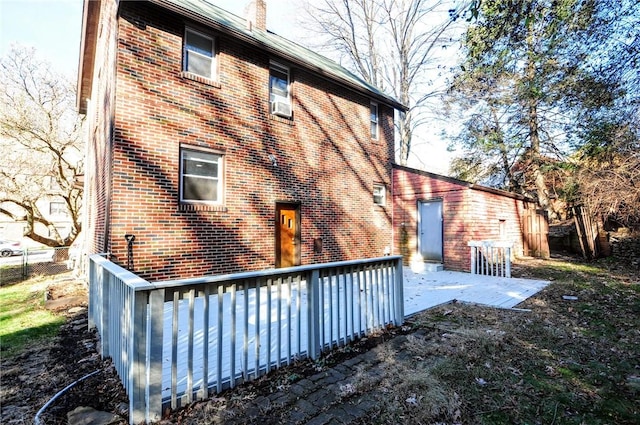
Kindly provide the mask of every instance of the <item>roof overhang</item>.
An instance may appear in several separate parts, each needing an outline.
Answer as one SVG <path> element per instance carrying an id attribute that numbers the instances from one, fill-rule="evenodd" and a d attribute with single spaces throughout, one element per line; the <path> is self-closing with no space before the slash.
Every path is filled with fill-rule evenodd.
<path id="1" fill-rule="evenodd" d="M 407 172 L 420 175 L 437 180 L 444 181 L 464 187 L 473 190 L 477 190 L 502 196 L 515 199 L 526 202 L 535 202 L 535 200 L 529 197 L 516 193 L 481 185 L 450 177 L 404 166 L 397 164 L 393 164 L 393 168 Z"/>
<path id="2" fill-rule="evenodd" d="M 86 100 L 91 98 L 97 40 L 98 26 L 102 0 L 84 0 L 83 7 L 83 17 L 81 33 L 80 52 L 79 56 L 76 106 L 80 114 L 86 114 Z"/>
<path id="3" fill-rule="evenodd" d="M 214 29 L 229 36 L 286 60 L 292 64 L 308 70 L 321 77 L 346 88 L 364 95 L 400 111 L 406 112 L 409 108 L 390 96 L 366 88 L 367 83 L 363 82 L 358 83 L 322 67 L 301 59 L 285 49 L 279 49 L 259 40 L 250 33 L 244 32 L 203 15 L 169 0 L 147 0 L 151 3 Z M 76 105 L 80 114 L 85 114 L 87 106 L 86 100 L 91 98 L 94 72 L 99 20 L 102 0 L 84 0 L 79 63 L 78 82 Z"/>
<path id="4" fill-rule="evenodd" d="M 185 17 L 207 26 L 269 53 L 277 56 L 295 65 L 308 70 L 325 79 L 329 80 L 353 91 L 361 93 L 379 102 L 390 106 L 405 113 L 409 108 L 396 100 L 393 97 L 384 95 L 371 91 L 328 70 L 305 61 L 283 49 L 278 49 L 263 42 L 245 32 L 243 32 L 189 9 L 181 6 L 169 0 L 148 0 L 152 3 Z"/>

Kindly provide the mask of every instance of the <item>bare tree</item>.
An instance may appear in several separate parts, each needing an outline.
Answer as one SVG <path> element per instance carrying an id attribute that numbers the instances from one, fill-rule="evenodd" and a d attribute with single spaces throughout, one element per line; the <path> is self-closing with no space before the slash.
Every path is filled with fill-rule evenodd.
<path id="1" fill-rule="evenodd" d="M 626 227 L 640 229 L 640 117 L 636 116 L 629 117 L 617 116 L 609 119 L 595 122 L 584 136 L 585 142 L 576 154 L 576 169 L 574 185 L 575 191 L 571 200 L 576 204 L 585 204 L 593 214 L 605 221 L 610 221 Z"/>
<path id="2" fill-rule="evenodd" d="M 51 65 L 38 59 L 34 50 L 14 46 L 0 61 L 0 151 L 2 158 L 0 168 L 0 212 L 14 219 L 26 221 L 25 236 L 48 246 L 69 246 L 81 230 L 79 211 L 81 206 L 82 188 L 78 186 L 76 179 L 83 173 L 83 153 L 81 141 L 81 119 L 75 110 L 75 83 L 51 70 Z M 63 202 L 71 222 L 70 234 L 62 236 L 50 217 L 49 211 L 42 211 L 51 201 Z"/>
<path id="3" fill-rule="evenodd" d="M 338 60 L 371 84 L 392 95 L 410 109 L 401 115 L 398 126 L 400 135 L 398 159 L 401 164 L 406 164 L 411 150 L 413 136 L 419 128 L 431 122 L 432 102 L 443 93 L 444 85 L 438 86 L 435 81 L 442 70 L 441 57 L 443 49 L 453 43 L 454 23 L 458 22 L 462 11 L 468 7 L 468 2 L 449 0 L 320 0 L 306 3 L 310 29 L 319 36 L 321 43 L 318 47 L 328 49 L 338 56 Z"/>

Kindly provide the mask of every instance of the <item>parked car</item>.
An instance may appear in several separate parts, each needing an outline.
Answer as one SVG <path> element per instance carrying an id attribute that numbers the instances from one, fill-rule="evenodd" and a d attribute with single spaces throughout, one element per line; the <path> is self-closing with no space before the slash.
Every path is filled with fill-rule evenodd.
<path id="1" fill-rule="evenodd" d="M 13 255 L 21 255 L 23 252 L 20 242 L 11 241 L 5 240 L 0 240 L 0 256 L 7 257 Z"/>

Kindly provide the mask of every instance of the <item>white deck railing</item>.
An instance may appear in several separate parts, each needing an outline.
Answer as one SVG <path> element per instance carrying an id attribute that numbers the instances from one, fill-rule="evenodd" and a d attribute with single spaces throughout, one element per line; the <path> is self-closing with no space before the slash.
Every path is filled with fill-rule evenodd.
<path id="1" fill-rule="evenodd" d="M 111 357 L 129 397 L 130 423 L 159 420 L 165 408 L 175 408 L 252 379 L 301 357 L 317 358 L 322 351 L 346 344 L 374 330 L 390 325 L 401 325 L 404 317 L 402 261 L 400 256 L 313 265 L 183 280 L 150 283 L 96 254 L 90 258 L 89 322 L 99 330 L 103 357 Z"/>
<path id="2" fill-rule="evenodd" d="M 471 250 L 470 255 L 471 269 L 471 273 L 492 276 L 511 277 L 511 252 L 513 244 L 511 242 L 493 241 L 471 241 L 467 243 Z"/>

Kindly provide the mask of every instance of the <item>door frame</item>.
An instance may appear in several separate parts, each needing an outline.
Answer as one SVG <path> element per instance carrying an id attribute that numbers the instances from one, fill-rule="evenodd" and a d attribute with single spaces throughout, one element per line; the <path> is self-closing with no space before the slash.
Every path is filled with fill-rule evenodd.
<path id="1" fill-rule="evenodd" d="M 440 261 L 444 264 L 444 253 L 445 249 L 444 242 L 444 198 L 438 197 L 439 198 L 421 199 L 417 199 L 417 221 L 416 232 L 417 242 L 416 246 L 418 255 L 422 257 L 422 239 L 421 235 L 422 231 L 422 204 L 439 202 L 441 204 L 440 217 Z M 435 260 L 422 259 L 425 261 L 429 261 L 434 262 Z"/>
<path id="2" fill-rule="evenodd" d="M 295 216 L 296 226 L 294 238 L 294 242 L 295 250 L 294 255 L 295 259 L 294 261 L 296 266 L 301 264 L 301 202 L 280 201 L 276 201 L 275 205 L 274 220 L 274 248 L 275 268 L 281 268 L 281 257 L 280 214 L 281 208 L 295 210 Z"/>

